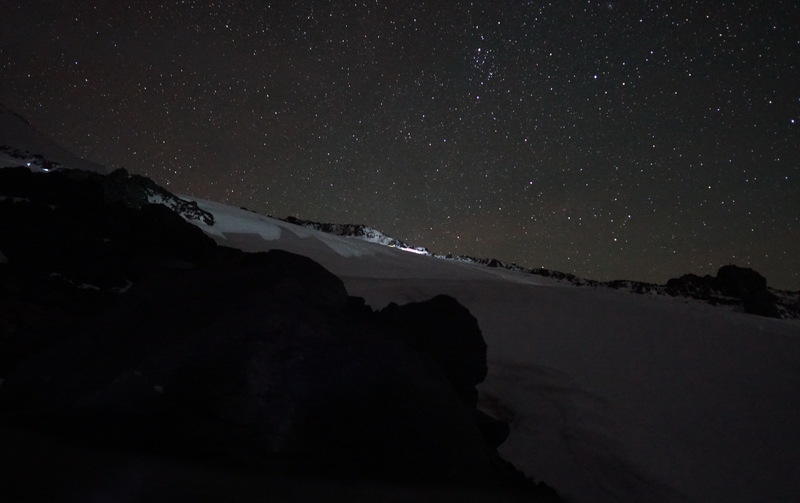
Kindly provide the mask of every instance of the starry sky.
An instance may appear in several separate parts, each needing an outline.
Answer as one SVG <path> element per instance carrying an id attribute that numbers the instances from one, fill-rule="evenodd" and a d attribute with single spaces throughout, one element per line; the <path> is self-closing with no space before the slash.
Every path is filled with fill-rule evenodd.
<path id="1" fill-rule="evenodd" d="M 231 1 L 107 2 L 27 0 L 3 3 L 0 19 L 0 102 L 22 115 L 47 135 L 82 157 L 148 176 L 172 191 L 211 199 L 281 217 L 292 215 L 317 221 L 370 224 L 397 238 L 441 252 L 495 258 L 531 267 L 545 267 L 599 280 L 626 278 L 660 283 L 684 273 L 714 274 L 719 266 L 731 263 L 757 269 L 777 288 L 800 290 L 800 4 L 796 0 L 742 1 L 609 0 L 605 1 Z"/>

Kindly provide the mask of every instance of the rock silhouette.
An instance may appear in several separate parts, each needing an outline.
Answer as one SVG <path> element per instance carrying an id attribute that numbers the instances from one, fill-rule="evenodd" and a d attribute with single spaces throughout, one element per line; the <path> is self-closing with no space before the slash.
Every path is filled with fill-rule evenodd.
<path id="1" fill-rule="evenodd" d="M 6 259 L 0 266 L 0 412 L 0 422 L 92 442 L 172 456 L 259 467 L 275 472 L 412 480 L 462 481 L 517 485 L 550 498 L 551 490 L 530 483 L 497 455 L 495 448 L 504 437 L 504 425 L 477 412 L 475 387 L 486 375 L 486 346 L 475 318 L 454 299 L 442 296 L 423 302 L 374 312 L 360 299 L 348 296 L 341 280 L 311 259 L 278 250 L 253 255 L 217 245 L 179 215 L 180 208 L 147 203 L 136 187 L 149 187 L 121 171 L 108 176 L 76 172 L 36 174 L 13 169 L 0 171 L 0 250 Z"/>
<path id="2" fill-rule="evenodd" d="M 767 281 L 762 275 L 750 268 L 744 268 L 733 265 L 725 265 L 718 270 L 716 277 L 708 275 L 702 277 L 690 274 L 668 280 L 666 291 L 672 295 L 679 295 L 701 299 L 716 303 L 741 304 L 744 311 L 753 314 L 770 317 L 780 317 L 778 306 L 778 297 L 767 289 Z"/>

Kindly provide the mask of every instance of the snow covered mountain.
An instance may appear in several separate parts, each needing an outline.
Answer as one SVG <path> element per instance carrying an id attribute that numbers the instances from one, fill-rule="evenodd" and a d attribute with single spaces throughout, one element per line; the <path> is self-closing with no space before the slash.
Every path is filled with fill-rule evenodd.
<path id="1" fill-rule="evenodd" d="M 555 487 L 561 496 L 572 502 L 713 502 L 795 501 L 800 491 L 800 366 L 800 321 L 756 316 L 742 312 L 741 303 L 724 310 L 692 297 L 664 295 L 637 295 L 628 288 L 577 287 L 568 276 L 537 274 L 465 260 L 443 260 L 421 253 L 409 253 L 381 233 L 363 228 L 354 232 L 372 235 L 366 240 L 322 232 L 311 225 L 298 225 L 210 201 L 194 200 L 198 210 L 213 217 L 186 219 L 219 244 L 247 252 L 290 251 L 312 259 L 340 278 L 348 295 L 362 298 L 375 311 L 394 303 L 421 302 L 445 293 L 465 306 L 476 319 L 487 345 L 488 375 L 478 387 L 480 408 L 510 425 L 510 437 L 498 448 L 502 457 L 524 472 Z M 136 467 L 130 472 L 110 474 L 108 479 L 119 487 L 135 487 Z M 172 288 L 158 297 L 159 303 L 191 295 L 191 289 Z M 177 279 L 188 266 L 189 258 L 167 264 Z M 686 277 L 682 288 L 703 290 L 703 283 Z M 13 309 L 35 320 L 31 307 L 23 303 Z M 102 291 L 103 285 L 83 285 L 86 292 Z M 120 277 L 120 286 L 136 278 Z"/>

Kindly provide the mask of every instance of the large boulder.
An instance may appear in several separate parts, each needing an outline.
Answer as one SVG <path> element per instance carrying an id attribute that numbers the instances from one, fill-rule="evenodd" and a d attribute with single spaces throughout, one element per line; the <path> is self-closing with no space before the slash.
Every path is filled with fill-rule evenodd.
<path id="1" fill-rule="evenodd" d="M 494 476 L 502 467 L 492 445 L 486 442 L 472 407 L 464 403 L 464 391 L 485 375 L 485 354 L 465 354 L 458 342 L 475 347 L 483 343 L 473 317 L 452 299 L 440 298 L 408 308 L 425 316 L 417 318 L 417 329 L 428 338 L 425 344 L 398 339 L 377 316 L 348 315 L 349 300 L 340 280 L 309 259 L 274 250 L 255 259 L 241 259 L 233 266 L 154 274 L 134 285 L 107 314 L 37 356 L 24 361 L 7 380 L 0 395 L 5 410 L 16 410 L 27 423 L 39 421 L 95 438 L 177 453 L 261 462 L 281 462 L 284 466 L 338 473 L 447 478 Z M 453 388 L 454 375 L 460 379 L 459 390 Z M 464 326 L 469 328 L 459 340 L 458 330 Z M 468 371 L 458 371 L 458 362 L 464 362 Z"/>
<path id="2" fill-rule="evenodd" d="M 714 304 L 720 303 L 736 305 L 740 304 L 745 312 L 770 317 L 780 317 L 778 305 L 779 298 L 769 291 L 766 280 L 762 275 L 750 268 L 744 268 L 733 265 L 726 265 L 719 269 L 716 276 L 706 275 L 702 277 L 692 274 L 687 274 L 680 277 L 670 279 L 666 285 L 666 292 L 671 295 L 683 296 L 706 300 Z"/>
<path id="3" fill-rule="evenodd" d="M 720 292 L 724 295 L 739 298 L 744 298 L 765 290 L 767 289 L 767 281 L 762 275 L 750 268 L 745 268 L 734 265 L 727 265 L 719 268 L 716 277 L 716 284 Z"/>
<path id="4" fill-rule="evenodd" d="M 733 265 L 725 265 L 718 270 L 716 278 L 716 285 L 722 294 L 742 299 L 742 304 L 745 312 L 770 317 L 780 317 L 776 302 L 778 298 L 767 289 L 767 281 L 762 275 L 750 268 L 744 268 Z"/>
<path id="5" fill-rule="evenodd" d="M 477 403 L 477 392 L 475 386 L 484 380 L 487 372 L 486 345 L 476 320 L 467 309 L 450 296 L 440 295 L 426 302 L 411 303 L 401 306 L 391 303 L 377 315 L 385 331 L 396 340 L 401 341 L 434 361 L 443 371 L 464 404 L 469 407 L 475 407 Z"/>

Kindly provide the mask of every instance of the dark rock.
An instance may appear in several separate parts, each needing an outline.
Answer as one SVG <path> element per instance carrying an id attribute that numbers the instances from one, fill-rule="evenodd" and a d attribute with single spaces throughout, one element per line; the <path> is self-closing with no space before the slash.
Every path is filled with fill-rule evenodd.
<path id="1" fill-rule="evenodd" d="M 477 404 L 477 393 L 475 386 L 484 380 L 487 372 L 486 346 L 476 320 L 468 310 L 451 297 L 442 294 L 426 302 L 412 303 L 402 306 L 392 303 L 379 313 L 379 319 L 385 328 L 395 339 L 401 341 L 430 358 L 442 369 L 466 406 L 473 407 Z"/>
<path id="2" fill-rule="evenodd" d="M 404 306 L 392 305 L 376 314 L 359 299 L 348 295 L 341 280 L 311 259 L 281 251 L 251 254 L 218 246 L 168 206 L 151 204 L 144 196 L 150 186 L 121 170 L 105 177 L 92 173 L 33 174 L 19 170 L 0 170 L 0 218 L 0 249 L 8 260 L 0 268 L 0 378 L 0 420 L 96 442 L 169 455 L 340 474 L 443 480 L 505 480 L 521 476 L 499 458 L 494 448 L 507 436 L 507 426 L 476 411 L 476 386 L 487 375 L 486 346 L 475 318 L 453 298 L 444 296 Z"/>
<path id="3" fill-rule="evenodd" d="M 105 202 L 113 203 L 117 202 L 136 209 L 155 203 L 165 206 L 188 220 L 196 220 L 201 221 L 207 225 L 214 225 L 214 219 L 212 214 L 199 208 L 195 201 L 186 201 L 176 196 L 158 185 L 149 178 L 139 175 L 131 175 L 124 169 L 117 169 L 107 176 L 97 178 L 102 184 Z"/>
<path id="4" fill-rule="evenodd" d="M 164 205 L 188 220 L 197 220 L 209 225 L 214 225 L 213 215 L 199 208 L 195 201 L 185 201 L 159 186 L 148 178 L 138 175 L 132 175 L 123 169 L 116 170 L 109 175 L 102 175 L 94 172 L 64 169 L 47 173 L 33 173 L 25 167 L 0 169 L 0 195 L 39 201 L 47 200 L 50 205 L 60 207 L 79 208 L 96 207 L 103 204 L 114 203 L 133 209 L 138 209 L 153 203 Z"/>
<path id="5" fill-rule="evenodd" d="M 506 423 L 500 420 L 490 416 L 478 410 L 474 410 L 474 419 L 484 439 L 491 447 L 496 448 L 506 441 L 510 433 L 510 426 Z"/>
<path id="6" fill-rule="evenodd" d="M 779 318 L 781 317 L 777 302 L 778 299 L 775 295 L 768 291 L 763 291 L 761 292 L 757 292 L 742 299 L 744 311 L 748 313 L 754 314 L 767 317 Z"/>
<path id="7" fill-rule="evenodd" d="M 199 264 L 215 245 L 212 240 L 196 227 L 187 225 L 174 210 L 137 199 L 126 205 L 117 197 L 108 198 L 104 187 L 116 185 L 105 181 L 114 177 L 121 178 L 117 171 L 106 177 L 95 173 L 66 171 L 51 173 L 32 173 L 25 169 L 2 169 L 0 173 L 0 197 L 6 197 L 0 203 L 0 247 L 10 263 L 42 275 L 57 275 L 70 282 L 99 289 L 122 288 L 154 266 L 183 267 Z"/>
<path id="8" fill-rule="evenodd" d="M 412 341 L 417 348 L 384 331 L 383 320 L 376 322 L 359 315 L 354 321 L 344 315 L 350 299 L 335 277 L 308 259 L 283 252 L 271 252 L 250 263 L 231 267 L 166 272 L 145 278 L 132 287 L 103 318 L 80 329 L 47 351 L 20 364 L 7 380 L 0 396 L 5 410 L 18 410 L 26 422 L 46 419 L 72 431 L 95 438 L 179 454 L 241 460 L 280 460 L 285 465 L 338 473 L 445 478 L 490 477 L 502 467 L 476 421 L 475 410 L 466 406 L 441 367 L 429 355 L 437 355 L 453 376 L 458 351 L 446 351 L 446 341 L 454 338 L 459 326 L 473 327 L 474 318 L 461 323 L 456 315 L 470 314 L 451 299 L 441 298 L 409 308 L 421 314 L 417 326 L 425 335 L 437 332 L 436 307 L 443 306 L 450 333 L 440 340 Z"/>
<path id="9" fill-rule="evenodd" d="M 716 278 L 716 284 L 722 294 L 742 299 L 743 309 L 748 313 L 771 317 L 780 317 L 777 305 L 777 297 L 767 289 L 767 281 L 762 275 L 750 268 L 744 268 L 733 265 L 726 265 L 719 269 Z"/>
<path id="10" fill-rule="evenodd" d="M 666 292 L 671 295 L 676 296 L 683 296 L 708 300 L 716 288 L 716 283 L 714 278 L 707 275 L 704 278 L 694 274 L 687 274 L 677 278 L 669 279 L 666 285 Z"/>
<path id="11" fill-rule="evenodd" d="M 486 266 L 488 267 L 497 268 L 508 268 L 508 266 L 502 262 L 498 260 L 493 258 L 488 258 L 490 259 L 484 259 L 479 262 Z"/>
<path id="12" fill-rule="evenodd" d="M 750 296 L 757 292 L 765 291 L 767 287 L 767 281 L 762 275 L 750 268 L 744 268 L 733 265 L 727 265 L 720 268 L 717 273 L 716 280 L 717 287 L 723 295 L 727 295 L 732 297 L 743 298 Z"/>
<path id="13" fill-rule="evenodd" d="M 715 278 L 709 275 L 702 277 L 692 274 L 687 274 L 677 278 L 670 279 L 667 283 L 665 289 L 666 293 L 675 296 L 683 296 L 705 300 L 713 305 L 721 304 L 726 305 L 741 305 L 744 311 L 748 313 L 771 317 L 781 317 L 778 306 L 779 298 L 768 290 L 766 279 L 757 272 L 749 268 L 743 268 L 733 265 L 728 265 L 720 268 Z"/>

